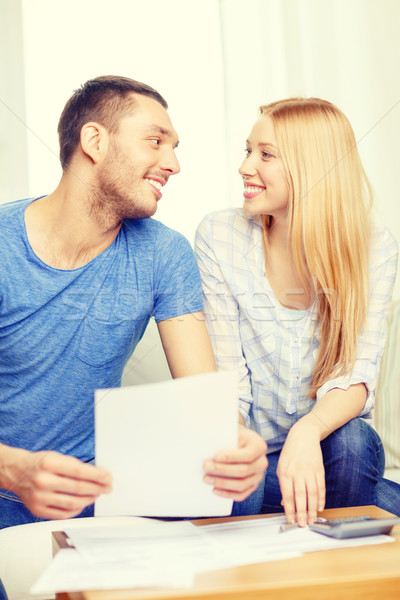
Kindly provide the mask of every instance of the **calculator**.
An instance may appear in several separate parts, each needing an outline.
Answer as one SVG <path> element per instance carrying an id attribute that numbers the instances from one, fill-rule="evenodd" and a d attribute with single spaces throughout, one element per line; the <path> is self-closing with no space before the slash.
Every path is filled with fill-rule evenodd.
<path id="1" fill-rule="evenodd" d="M 329 520 L 320 518 L 314 523 L 309 525 L 309 529 L 328 536 L 336 538 L 347 538 L 368 536 L 382 534 L 388 534 L 395 525 L 400 524 L 400 518 L 396 517 L 384 518 L 376 518 L 365 516 L 359 516 L 357 517 L 352 517 L 333 519 Z"/>

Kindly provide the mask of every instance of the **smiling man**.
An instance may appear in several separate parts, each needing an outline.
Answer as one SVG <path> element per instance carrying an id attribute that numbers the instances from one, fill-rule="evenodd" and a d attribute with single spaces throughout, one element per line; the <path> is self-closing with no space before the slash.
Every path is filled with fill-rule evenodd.
<path id="1" fill-rule="evenodd" d="M 183 236 L 152 219 L 170 176 L 180 172 L 175 150 L 179 140 L 168 115 L 166 101 L 153 88 L 125 77 L 106 76 L 87 81 L 68 101 L 59 121 L 60 157 L 64 173 L 56 190 L 47 196 L 13 202 L 0 208 L 0 528 L 36 520 L 91 515 L 95 499 L 112 488 L 111 475 L 90 463 L 94 460 L 94 389 L 120 386 L 123 368 L 141 338 L 151 316 L 155 318 L 173 378 L 215 370 L 214 358 L 202 315 L 202 296 L 198 269 L 189 243 Z M 239 448 L 222 452 L 205 464 L 205 479 L 217 494 L 241 501 L 257 488 L 266 466 L 265 444 L 259 436 L 240 425 Z"/>

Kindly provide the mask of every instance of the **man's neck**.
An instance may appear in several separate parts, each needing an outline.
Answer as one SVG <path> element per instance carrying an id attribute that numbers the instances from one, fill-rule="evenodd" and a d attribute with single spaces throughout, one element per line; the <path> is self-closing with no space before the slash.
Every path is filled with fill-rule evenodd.
<path id="1" fill-rule="evenodd" d="M 75 269 L 85 265 L 112 244 L 121 227 L 121 223 L 117 222 L 111 215 L 91 211 L 90 197 L 89 193 L 82 194 L 82 188 L 71 186 L 63 178 L 57 188 L 53 193 L 30 204 L 25 213 L 25 219 L 28 238 L 34 252 L 43 262 L 55 268 L 69 270 Z"/>

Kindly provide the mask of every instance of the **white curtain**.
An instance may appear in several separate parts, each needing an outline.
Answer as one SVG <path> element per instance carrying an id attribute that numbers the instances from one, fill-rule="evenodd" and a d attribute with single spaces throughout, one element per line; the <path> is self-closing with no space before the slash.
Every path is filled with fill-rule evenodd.
<path id="1" fill-rule="evenodd" d="M 19 21 L 7 22 L 8 36 L 1 36 L 3 77 L 0 98 L 7 101 L 7 109 L 2 108 L 2 127 L 0 131 L 0 162 L 9 183 L 0 185 L 0 202 L 17 197 L 47 193 L 54 188 L 60 175 L 56 126 L 62 107 L 72 91 L 88 78 L 105 73 L 123 74 L 153 85 L 165 96 L 170 106 L 170 116 L 182 140 L 178 153 L 182 169 L 181 174 L 170 180 L 156 217 L 186 234 L 191 241 L 197 224 L 207 212 L 242 203 L 242 186 L 237 170 L 243 155 L 243 145 L 261 104 L 292 95 L 319 96 L 333 101 L 347 114 L 354 127 L 363 161 L 376 193 L 376 219 L 388 225 L 400 242 L 400 212 L 396 177 L 400 161 L 398 138 L 400 130 L 400 38 L 398 34 L 400 0 L 154 0 L 147 2 L 137 0 L 0 0 L 0 22 L 4 28 L 4 16 L 9 19 L 10 7 L 22 6 L 23 24 L 23 62 L 21 40 L 8 29 Z M 28 143 L 28 169 L 20 156 L 12 151 L 16 133 L 25 135 L 21 122 L 26 122 Z M 23 68 L 26 76 L 17 86 L 20 93 L 9 93 Z M 8 131 L 4 129 L 3 116 L 7 123 Z M 400 296 L 399 281 L 395 295 Z M 29 185 L 23 181 L 27 172 Z"/>
<path id="2" fill-rule="evenodd" d="M 400 243 L 400 199 L 397 176 L 400 165 L 400 152 L 398 140 L 400 133 L 400 2 L 395 0 L 247 0 L 221 0 L 227 124 L 228 172 L 233 173 L 240 161 L 239 152 L 257 114 L 258 106 L 277 99 L 293 96 L 317 96 L 330 100 L 339 106 L 349 118 L 355 131 L 362 159 L 376 195 L 374 218 L 388 225 Z M 240 200 L 241 182 L 236 177 L 232 198 Z M 400 276 L 395 293 L 400 294 Z"/>
<path id="3" fill-rule="evenodd" d="M 26 194 L 28 188 L 25 105 L 23 61 L 22 24 L 21 2 L 17 0 L 0 0 L 0 158 L 0 203 L 9 202 Z"/>

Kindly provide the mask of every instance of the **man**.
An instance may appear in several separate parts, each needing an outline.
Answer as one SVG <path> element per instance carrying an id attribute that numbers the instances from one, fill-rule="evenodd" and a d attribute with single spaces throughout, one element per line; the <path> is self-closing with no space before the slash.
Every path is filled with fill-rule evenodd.
<path id="1" fill-rule="evenodd" d="M 98 496 L 111 490 L 111 475 L 93 464 L 94 452 L 93 402 L 95 389 L 119 386 L 125 364 L 143 334 L 150 317 L 154 315 L 173 378 L 216 370 L 214 359 L 202 315 L 201 287 L 196 262 L 186 239 L 151 218 L 170 176 L 180 172 L 175 150 L 179 140 L 166 111 L 166 101 L 151 87 L 123 77 L 103 76 L 89 81 L 73 94 L 63 110 L 58 127 L 63 174 L 57 189 L 48 196 L 15 202 L 0 207 L 0 485 L 0 527 L 43 519 L 56 519 L 93 514 L 92 504 Z M 222 452 L 204 465 L 206 482 L 213 486 L 215 493 L 241 501 L 256 489 L 266 467 L 265 444 L 258 435 L 240 426 L 239 448 Z"/>

